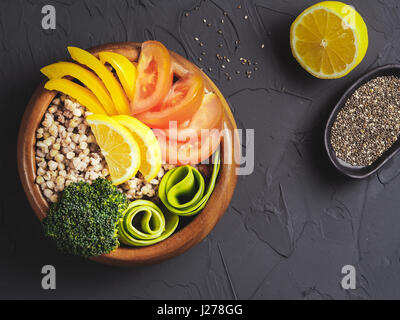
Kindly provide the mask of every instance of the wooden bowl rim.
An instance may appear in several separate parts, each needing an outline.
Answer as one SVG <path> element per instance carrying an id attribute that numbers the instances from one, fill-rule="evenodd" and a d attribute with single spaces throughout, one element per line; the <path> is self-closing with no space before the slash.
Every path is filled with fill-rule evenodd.
<path id="1" fill-rule="evenodd" d="M 222 164 L 215 189 L 206 206 L 192 221 L 164 241 L 148 247 L 121 247 L 110 253 L 88 258 L 94 261 L 105 264 L 117 266 L 133 266 L 159 262 L 173 257 L 184 252 L 203 240 L 214 227 L 225 212 L 233 195 L 237 180 L 236 170 L 238 166 L 235 162 L 240 147 L 238 138 L 227 141 L 224 137 L 221 143 L 222 155 L 228 142 L 232 147 L 229 154 L 230 160 L 228 164 Z M 46 90 L 43 81 L 35 91 L 26 109 L 21 122 L 18 139 L 17 153 L 18 169 L 22 185 L 29 202 L 39 220 L 43 220 L 47 214 L 48 204 L 41 192 L 40 187 L 35 183 L 36 175 L 35 147 L 36 139 L 36 130 L 51 102 L 57 93 Z M 96 55 L 102 51 L 111 51 L 123 54 L 133 61 L 137 61 L 142 43 L 130 42 L 122 43 L 110 43 L 95 47 L 87 50 Z M 202 72 L 207 88 L 217 94 L 225 109 L 225 128 L 233 132 L 237 126 L 229 106 L 222 94 L 209 77 Z M 174 71 L 178 73 L 193 70 L 199 71 L 198 67 L 174 52 L 170 51 L 173 62 Z"/>

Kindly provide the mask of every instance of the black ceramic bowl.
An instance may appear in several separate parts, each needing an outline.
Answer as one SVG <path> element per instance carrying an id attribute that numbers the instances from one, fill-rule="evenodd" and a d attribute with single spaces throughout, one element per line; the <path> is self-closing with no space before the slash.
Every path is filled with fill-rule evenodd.
<path id="1" fill-rule="evenodd" d="M 326 150 L 331 161 L 336 168 L 342 173 L 352 178 L 361 179 L 367 177 L 377 171 L 381 167 L 400 150 L 400 139 L 398 140 L 374 162 L 368 166 L 354 166 L 347 163 L 337 157 L 331 143 L 331 128 L 336 119 L 338 113 L 344 106 L 349 97 L 363 84 L 379 76 L 395 76 L 400 77 L 400 65 L 387 65 L 385 66 L 379 67 L 369 72 L 356 81 L 344 94 L 334 108 L 328 120 L 325 130 L 324 138 Z"/>

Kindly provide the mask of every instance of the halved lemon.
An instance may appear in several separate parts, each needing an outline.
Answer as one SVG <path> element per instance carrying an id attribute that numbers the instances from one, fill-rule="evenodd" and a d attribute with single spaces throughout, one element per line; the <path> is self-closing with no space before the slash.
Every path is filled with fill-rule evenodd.
<path id="1" fill-rule="evenodd" d="M 156 137 L 152 130 L 146 125 L 137 119 L 133 117 L 125 115 L 120 115 L 111 117 L 129 130 L 134 138 L 138 144 L 141 152 L 141 164 L 139 170 L 147 181 L 150 181 L 155 178 L 158 174 L 161 168 L 162 161 L 161 152 L 160 146 Z"/>
<path id="2" fill-rule="evenodd" d="M 139 146 L 128 129 L 127 129 L 117 121 L 109 116 L 96 114 L 98 115 L 89 115 L 86 119 L 90 126 L 98 144 L 107 162 L 111 178 L 114 185 L 118 185 L 123 183 L 135 176 L 138 171 L 140 166 L 141 154 Z"/>
<path id="3" fill-rule="evenodd" d="M 301 13 L 292 24 L 290 32 L 290 39 L 292 52 L 294 56 L 303 68 L 316 77 L 324 79 L 331 79 L 343 77 L 356 67 L 363 59 L 366 53 L 368 46 L 368 33 L 366 25 L 359 13 L 352 6 L 336 1 L 325 1 L 316 4 L 308 8 Z"/>

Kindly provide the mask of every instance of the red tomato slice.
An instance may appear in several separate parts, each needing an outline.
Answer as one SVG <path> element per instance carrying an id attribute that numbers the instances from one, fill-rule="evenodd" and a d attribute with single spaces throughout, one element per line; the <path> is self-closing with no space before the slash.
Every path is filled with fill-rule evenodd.
<path id="1" fill-rule="evenodd" d="M 171 123 L 171 126 L 167 129 L 164 130 L 165 134 L 169 139 L 184 142 L 191 139 L 191 137 L 201 137 L 201 131 L 207 129 L 213 129 L 220 128 L 223 118 L 223 107 L 217 95 L 213 93 L 207 93 L 204 97 L 201 105 L 191 120 L 176 127 L 175 123 Z"/>
<path id="2" fill-rule="evenodd" d="M 175 83 L 170 91 L 159 107 L 155 108 L 151 110 L 137 115 L 137 118 L 147 125 L 153 128 L 168 128 L 171 121 L 176 121 L 178 125 L 192 118 L 192 117 L 200 107 L 204 96 L 204 84 L 202 76 L 198 73 L 189 73 Z"/>
<path id="3" fill-rule="evenodd" d="M 189 141 L 184 142 L 168 139 L 164 130 L 158 129 L 153 130 L 158 140 L 160 147 L 163 161 L 168 164 L 181 165 L 188 165 L 186 164 L 195 165 L 207 159 L 216 151 L 220 144 L 222 133 L 222 122 L 220 127 L 205 131 L 203 131 L 200 137 L 201 138 L 191 137 Z"/>
<path id="4" fill-rule="evenodd" d="M 146 111 L 160 104 L 167 95 L 171 88 L 173 79 L 173 75 L 171 67 L 171 59 L 168 50 L 160 42 L 154 41 L 147 41 L 142 44 L 138 65 L 138 77 L 136 83 L 136 88 L 134 100 L 131 104 L 131 111 L 133 115 Z"/>

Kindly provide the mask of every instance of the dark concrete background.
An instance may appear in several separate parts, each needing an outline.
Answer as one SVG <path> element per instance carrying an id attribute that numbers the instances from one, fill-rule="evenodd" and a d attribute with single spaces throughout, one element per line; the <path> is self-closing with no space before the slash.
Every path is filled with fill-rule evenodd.
<path id="1" fill-rule="evenodd" d="M 400 196 L 400 156 L 396 157 L 375 175 L 360 182 L 341 177 L 328 161 L 323 148 L 322 135 L 324 124 L 335 103 L 348 86 L 369 69 L 389 63 L 398 63 L 400 55 L 400 10 L 398 1 L 361 0 L 348 2 L 354 4 L 367 23 L 370 43 L 366 58 L 349 76 L 338 80 L 317 80 L 300 68 L 291 56 L 289 45 L 289 28 L 296 15 L 316 1 L 282 0 L 218 0 L 210 1 L 180 0 L 96 0 L 77 1 L 0 0 L 0 99 L 2 152 L 0 158 L 1 195 L 0 200 L 0 298 L 51 298 L 194 299 L 276 299 L 339 299 L 400 298 Z M 67 59 L 66 45 L 85 47 L 116 41 L 141 41 L 153 38 L 205 68 L 228 99 L 240 127 L 256 129 L 256 160 L 254 174 L 240 178 L 234 198 L 225 216 L 205 240 L 181 256 L 156 265 L 129 269 L 121 269 L 100 265 L 59 253 L 51 242 L 43 237 L 41 227 L 28 204 L 19 181 L 15 156 L 18 125 L 28 100 L 41 79 L 39 68 L 54 61 Z M 46 264 L 55 265 L 57 272 L 57 290 L 49 292 L 41 289 L 41 267 Z M 57 12 L 57 28 L 54 32 L 41 30 L 41 8 L 46 4 L 55 5 Z M 357 289 L 346 291 L 341 288 L 341 267 L 348 264 L 354 265 L 357 271 Z M 244 73 L 252 68 L 240 64 L 241 57 L 259 62 L 250 79 Z M 216 52 L 232 60 L 222 72 Z M 193 37 L 199 37 L 205 46 L 200 47 Z M 224 73 L 229 72 L 233 79 L 227 80 Z M 209 28 L 203 19 L 213 24 Z"/>

